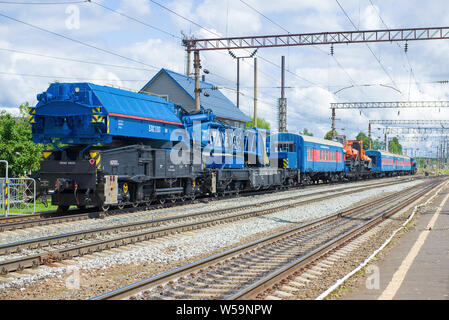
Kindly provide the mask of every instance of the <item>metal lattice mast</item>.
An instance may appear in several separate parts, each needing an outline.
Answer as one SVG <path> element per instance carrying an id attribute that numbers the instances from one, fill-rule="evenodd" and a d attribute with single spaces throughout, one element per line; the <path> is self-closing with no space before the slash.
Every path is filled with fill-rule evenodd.
<path id="1" fill-rule="evenodd" d="M 287 102 L 285 96 L 285 56 L 282 56 L 281 63 L 281 97 L 279 100 L 279 108 L 278 112 L 279 118 L 279 122 L 278 126 L 279 132 L 287 132 Z"/>

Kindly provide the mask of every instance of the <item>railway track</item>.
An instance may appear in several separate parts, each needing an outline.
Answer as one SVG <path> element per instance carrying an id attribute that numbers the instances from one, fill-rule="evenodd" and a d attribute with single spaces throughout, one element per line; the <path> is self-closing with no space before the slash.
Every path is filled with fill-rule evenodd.
<path id="1" fill-rule="evenodd" d="M 34 239 L 8 244 L 0 245 L 0 273 L 6 273 L 79 256 L 165 236 L 231 222 L 272 213 L 311 203 L 377 188 L 381 185 L 389 186 L 400 182 L 393 183 L 374 184 L 361 189 L 359 185 L 356 190 L 343 189 L 338 192 L 331 190 L 324 194 L 320 192 L 304 195 L 299 195 L 258 203 L 257 206 L 252 205 L 237 206 L 225 209 L 214 210 L 159 219 L 154 219 L 101 228 L 82 231 Z M 320 196 L 308 199 L 303 198 L 317 195 Z M 416 186 L 406 189 L 412 191 Z"/>
<path id="2" fill-rule="evenodd" d="M 88 210 L 88 212 L 83 212 L 77 209 L 71 211 L 71 213 L 61 216 L 57 216 L 54 212 L 48 211 L 40 213 L 20 216 L 12 216 L 0 218 L 0 232 L 11 231 L 15 230 L 49 225 L 77 221 L 86 220 L 92 218 L 99 218 L 106 214 L 109 216 L 113 215 L 143 211 L 141 207 L 129 207 L 131 208 L 109 210 L 108 213 L 96 211 L 93 209 Z M 155 205 L 146 207 L 146 210 L 174 207 L 174 204 L 168 203 L 163 205 Z M 378 186 L 390 184 L 392 182 L 379 181 L 367 186 Z M 398 183 L 411 180 L 410 177 L 395 181 L 394 183 Z M 342 190 L 356 188 L 361 188 L 358 186 L 350 186 L 338 190 Z M 318 191 L 306 196 L 320 194 L 324 192 Z M 218 200 L 215 198 L 211 198 L 211 200 Z M 249 196 L 253 194 L 248 194 Z"/>
<path id="3" fill-rule="evenodd" d="M 95 299 L 246 299 L 255 297 L 281 279 L 285 279 L 296 270 L 303 268 L 379 223 L 434 190 L 441 183 L 437 181 L 408 190 L 375 200 L 354 208 L 304 224 L 265 238 L 201 260 L 190 264 L 129 285 L 93 298 Z"/>

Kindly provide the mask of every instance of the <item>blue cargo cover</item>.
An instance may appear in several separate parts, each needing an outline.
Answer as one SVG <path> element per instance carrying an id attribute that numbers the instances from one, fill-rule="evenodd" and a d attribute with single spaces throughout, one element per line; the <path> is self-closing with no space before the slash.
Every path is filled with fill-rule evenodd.
<path id="1" fill-rule="evenodd" d="M 57 139 L 63 143 L 72 144 L 84 144 L 107 143 L 111 142 L 113 136 L 118 136 L 142 138 L 170 141 L 170 136 L 173 130 L 183 126 L 177 115 L 177 108 L 171 103 L 162 98 L 106 86 L 101 86 L 90 83 L 53 83 L 45 92 L 38 95 L 38 103 L 35 108 L 30 108 L 30 121 L 33 126 L 33 140 L 38 143 L 47 143 Z"/>

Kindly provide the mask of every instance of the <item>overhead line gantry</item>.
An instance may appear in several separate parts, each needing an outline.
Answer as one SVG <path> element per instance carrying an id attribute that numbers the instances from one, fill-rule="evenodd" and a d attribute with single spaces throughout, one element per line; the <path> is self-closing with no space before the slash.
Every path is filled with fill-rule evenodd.
<path id="1" fill-rule="evenodd" d="M 334 44 L 363 43 L 376 42 L 410 41 L 419 40 L 428 40 L 449 39 L 449 27 L 432 27 L 428 28 L 417 28 L 387 29 L 356 31 L 327 32 L 294 34 L 251 36 L 220 38 L 200 39 L 186 39 L 183 41 L 188 51 L 221 50 L 239 49 L 260 48 L 313 45 Z"/>
<path id="2" fill-rule="evenodd" d="M 369 148 L 371 148 L 371 129 L 372 125 L 388 125 L 394 127 L 384 127 L 384 139 L 387 144 L 387 134 L 422 134 L 445 133 L 449 133 L 449 120 L 369 120 L 368 131 L 368 137 L 370 144 Z M 422 127 L 423 125 L 432 126 L 438 125 L 441 127 Z"/>
<path id="3" fill-rule="evenodd" d="M 335 123 L 336 109 L 373 109 L 384 108 L 388 109 L 393 108 L 449 108 L 449 101 L 394 101 L 392 102 L 351 102 L 335 103 L 331 103 L 331 122 L 332 132 L 336 131 L 335 130 Z M 382 120 L 370 120 L 368 128 L 369 137 L 371 132 L 371 124 L 375 124 L 371 121 L 384 121 Z M 420 124 L 416 122 L 421 120 L 409 120 L 411 121 L 415 121 L 415 126 Z M 388 121 L 402 121 L 400 120 L 385 120 Z"/>
<path id="4" fill-rule="evenodd" d="M 449 27 L 428 27 L 424 28 L 412 28 L 390 29 L 367 30 L 313 33 L 270 35 L 251 36 L 216 38 L 202 39 L 183 39 L 183 44 L 186 48 L 187 53 L 194 52 L 195 84 L 195 109 L 200 111 L 200 104 L 199 71 L 201 67 L 200 62 L 200 51 L 217 50 L 250 49 L 276 47 L 304 46 L 313 45 L 362 43 L 379 42 L 389 42 L 425 40 L 434 40 L 449 39 Z M 286 119 L 286 105 L 279 105 L 279 119 Z"/>

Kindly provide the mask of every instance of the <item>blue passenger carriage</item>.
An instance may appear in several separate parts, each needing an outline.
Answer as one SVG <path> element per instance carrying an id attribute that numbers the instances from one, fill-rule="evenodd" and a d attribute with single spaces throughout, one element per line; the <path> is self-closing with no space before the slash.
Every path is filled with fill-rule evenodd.
<path id="1" fill-rule="evenodd" d="M 343 145 L 337 142 L 304 135 L 289 133 L 280 133 L 270 136 L 270 162 L 278 161 L 278 166 L 285 168 L 296 168 L 300 170 L 301 174 L 301 182 L 307 184 L 311 182 L 324 181 L 335 181 L 343 179 L 345 170 L 344 163 L 344 152 Z"/>
<path id="2" fill-rule="evenodd" d="M 372 171 L 378 176 L 390 176 L 395 175 L 414 174 L 416 165 L 413 159 L 407 156 L 403 155 L 399 155 L 384 151 L 378 150 L 368 150 L 364 153 L 372 159 Z"/>

